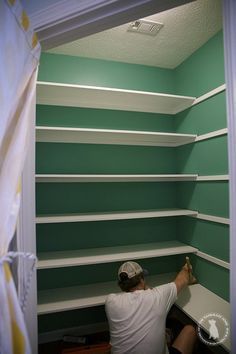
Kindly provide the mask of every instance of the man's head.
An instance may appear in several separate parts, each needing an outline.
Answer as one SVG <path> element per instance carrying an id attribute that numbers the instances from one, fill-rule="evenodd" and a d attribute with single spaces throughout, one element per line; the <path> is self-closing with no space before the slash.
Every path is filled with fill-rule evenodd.
<path id="1" fill-rule="evenodd" d="M 131 291 L 141 285 L 145 288 L 144 277 L 147 273 L 147 271 L 142 268 L 138 263 L 131 261 L 129 261 L 122 264 L 118 271 L 118 285 L 120 286 L 121 290 L 127 292 Z"/>

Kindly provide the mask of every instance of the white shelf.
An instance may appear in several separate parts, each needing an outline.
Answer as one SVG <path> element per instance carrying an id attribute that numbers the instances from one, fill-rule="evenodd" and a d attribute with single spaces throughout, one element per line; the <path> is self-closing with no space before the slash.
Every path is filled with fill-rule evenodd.
<path id="1" fill-rule="evenodd" d="M 200 213 L 197 213 L 199 214 L 192 216 L 195 217 L 198 219 L 204 220 L 212 222 L 220 223 L 228 225 L 230 224 L 230 219 L 228 218 L 221 217 L 213 215 L 204 214 Z"/>
<path id="2" fill-rule="evenodd" d="M 37 81 L 37 104 L 64 106 L 83 107 L 109 109 L 158 113 L 171 114 L 175 114 L 184 110 L 192 105 L 196 98 L 194 97 L 183 96 L 149 92 L 102 87 L 79 85 L 66 84 L 50 82 L 43 82 Z"/>
<path id="3" fill-rule="evenodd" d="M 37 126 L 36 129 L 36 141 L 41 142 L 51 142 L 74 143 L 83 143 L 106 144 L 152 146 L 164 146 L 175 147 L 193 142 L 197 139 L 197 135 L 189 134 L 166 133 L 160 132 L 139 131 L 121 130 L 103 129 L 81 128 L 59 127 Z"/>
<path id="4" fill-rule="evenodd" d="M 229 175 L 211 175 L 199 176 L 198 174 L 197 179 L 198 183 L 199 182 L 203 181 L 201 182 L 208 181 L 228 181 L 229 179 Z"/>
<path id="5" fill-rule="evenodd" d="M 164 242 L 159 242 L 143 244 L 136 244 L 124 246 L 97 248 L 67 251 L 39 253 L 38 257 L 39 259 L 37 267 L 39 269 L 57 268 L 61 267 L 76 266 L 96 264 L 130 260 L 131 259 L 141 259 L 181 254 L 190 253 L 196 253 L 198 249 L 182 243 L 178 241 L 166 241 Z"/>
<path id="6" fill-rule="evenodd" d="M 223 128 L 223 129 L 212 131 L 208 133 L 197 136 L 196 140 L 194 141 L 197 142 L 202 141 L 210 139 L 221 136 L 227 135 L 228 133 L 228 128 Z"/>
<path id="7" fill-rule="evenodd" d="M 165 217 L 184 216 L 197 216 L 197 211 L 188 210 L 184 209 L 165 209 L 163 210 L 146 210 L 124 211 L 110 212 L 78 214 L 55 215 L 51 215 L 37 216 L 36 219 L 36 223 L 40 224 L 41 223 L 55 223 L 76 222 L 101 221 L 116 220 L 125 220 L 134 219 L 153 218 Z"/>
<path id="8" fill-rule="evenodd" d="M 63 182 L 61 183 L 68 182 L 162 182 L 183 181 L 193 181 L 198 179 L 198 174 L 36 174 L 36 182 Z"/>
<path id="9" fill-rule="evenodd" d="M 36 182 L 41 183 L 55 183 L 62 182 L 60 183 L 71 182 L 133 182 L 159 182 L 192 181 L 202 182 L 209 181 L 229 181 L 229 175 L 212 175 L 200 176 L 196 174 L 35 174 Z"/>
<path id="10" fill-rule="evenodd" d="M 230 268 L 230 263 L 228 262 L 218 258 L 210 255 L 204 252 L 198 251 L 197 251 L 196 255 L 201 258 L 205 259 L 210 262 L 216 264 L 229 270 Z"/>
<path id="11" fill-rule="evenodd" d="M 179 296 L 177 302 L 176 300 L 176 305 L 182 310 L 191 318 L 197 323 L 205 316 L 210 313 L 214 313 L 222 315 L 230 326 L 230 304 L 223 299 L 199 284 L 195 284 L 184 289 Z M 230 334 L 229 337 L 224 341 L 222 345 L 228 350 L 230 350 Z M 220 334 L 225 332 L 225 328 L 221 327 L 224 323 L 220 321 L 217 321 L 217 325 Z M 208 327 L 203 326 L 206 331 L 209 332 L 209 324 Z M 203 322 L 206 326 L 207 321 Z"/>
<path id="12" fill-rule="evenodd" d="M 218 87 L 197 98 L 196 99 L 193 104 L 194 105 L 196 105 L 216 95 L 226 90 L 226 84 L 223 84 Z"/>
<path id="13" fill-rule="evenodd" d="M 64 288 L 54 289 L 39 291 L 38 296 L 38 315 L 62 311 L 77 309 L 95 306 L 104 305 L 106 296 L 111 293 L 115 293 L 120 292 L 116 281 L 107 282 L 78 286 Z M 152 282 L 150 281 L 151 286 L 153 283 L 160 285 L 170 281 L 174 279 L 174 273 L 169 273 L 167 274 L 162 274 L 158 276 L 152 277 L 148 277 L 148 279 L 151 278 Z"/>

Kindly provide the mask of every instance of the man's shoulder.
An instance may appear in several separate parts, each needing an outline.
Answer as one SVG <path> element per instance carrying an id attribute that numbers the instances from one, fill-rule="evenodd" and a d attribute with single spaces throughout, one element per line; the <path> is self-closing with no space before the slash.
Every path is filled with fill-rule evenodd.
<path id="1" fill-rule="evenodd" d="M 153 291 L 164 292 L 167 290 L 175 290 L 176 288 L 176 286 L 174 282 L 171 282 L 167 283 L 160 285 L 157 286 L 152 288 Z"/>
<path id="2" fill-rule="evenodd" d="M 113 293 L 108 295 L 107 296 L 105 300 L 105 306 L 106 312 L 110 314 L 112 313 L 113 315 L 118 311 L 120 311 L 126 309 L 128 305 L 127 305 L 128 303 L 126 298 L 125 293 L 119 293 L 117 294 Z"/>
<path id="3" fill-rule="evenodd" d="M 117 301 L 120 297 L 124 295 L 124 293 L 112 293 L 110 294 L 109 294 L 106 296 L 105 303 L 106 304 Z"/>
<path id="4" fill-rule="evenodd" d="M 106 296 L 106 301 L 112 300 L 117 297 L 117 294 L 113 293 L 109 294 Z"/>

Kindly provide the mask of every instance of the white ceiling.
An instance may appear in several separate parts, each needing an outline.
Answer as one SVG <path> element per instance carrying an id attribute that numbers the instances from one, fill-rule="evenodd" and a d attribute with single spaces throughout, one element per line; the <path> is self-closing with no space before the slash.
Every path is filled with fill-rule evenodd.
<path id="1" fill-rule="evenodd" d="M 155 21 L 163 23 L 164 27 L 160 31 L 155 37 L 131 32 L 127 32 L 128 23 L 78 40 L 58 47 L 51 50 L 48 52 L 84 57 L 118 61 L 122 62 L 155 66 L 166 68 L 174 68 L 182 62 L 206 42 L 222 28 L 221 0 L 197 0 L 193 2 L 146 18 Z"/>

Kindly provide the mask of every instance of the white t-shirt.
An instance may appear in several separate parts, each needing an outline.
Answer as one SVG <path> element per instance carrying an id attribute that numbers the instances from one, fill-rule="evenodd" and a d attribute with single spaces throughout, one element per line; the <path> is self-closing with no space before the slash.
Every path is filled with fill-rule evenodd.
<path id="1" fill-rule="evenodd" d="M 167 314 L 170 308 L 177 299 L 177 289 L 175 283 L 171 282 L 151 289 L 143 290 L 137 290 L 133 292 L 124 292 L 117 294 L 112 294 L 108 295 L 105 304 L 106 313 L 108 318 L 111 339 L 112 353 L 115 354 L 164 354 L 169 353 L 166 343 L 165 336 L 165 323 Z"/>

